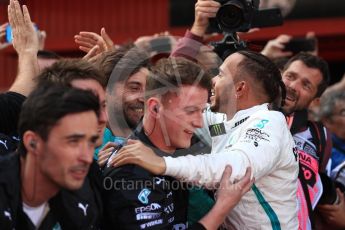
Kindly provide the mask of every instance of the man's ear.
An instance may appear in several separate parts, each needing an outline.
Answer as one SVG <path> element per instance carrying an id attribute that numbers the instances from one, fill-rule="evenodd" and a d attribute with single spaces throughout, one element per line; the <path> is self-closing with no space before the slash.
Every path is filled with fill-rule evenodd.
<path id="1" fill-rule="evenodd" d="M 160 116 L 161 104 L 159 99 L 154 97 L 147 99 L 147 108 L 150 115 L 155 118 L 159 118 Z"/>
<path id="2" fill-rule="evenodd" d="M 236 98 L 239 98 L 246 94 L 248 90 L 248 83 L 245 81 L 239 81 L 239 82 L 235 84 L 235 88 Z"/>
<path id="3" fill-rule="evenodd" d="M 32 153 L 36 155 L 40 152 L 39 150 L 41 149 L 43 140 L 42 140 L 40 136 L 34 132 L 29 130 L 30 131 L 26 131 L 23 136 L 23 142 L 26 149 L 28 153 Z"/>

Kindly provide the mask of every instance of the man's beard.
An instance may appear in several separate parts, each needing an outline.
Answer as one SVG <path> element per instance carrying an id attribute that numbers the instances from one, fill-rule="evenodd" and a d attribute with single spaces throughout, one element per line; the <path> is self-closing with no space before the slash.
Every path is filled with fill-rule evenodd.
<path id="1" fill-rule="evenodd" d="M 297 108 L 298 96 L 296 92 L 289 87 L 286 87 L 286 93 L 285 104 L 282 108 L 284 113 L 287 115 L 291 114 L 297 110 Z M 290 100 L 292 99 L 293 101 Z M 289 104 L 291 105 L 288 105 Z"/>
<path id="2" fill-rule="evenodd" d="M 211 104 L 210 108 L 212 112 L 218 112 L 219 110 L 219 103 L 215 102 L 214 104 Z"/>
<path id="3" fill-rule="evenodd" d="M 141 119 L 140 119 L 137 121 L 133 119 L 130 119 L 125 113 L 125 117 L 124 115 L 127 124 L 130 129 L 134 130 L 137 126 L 139 123 Z"/>
<path id="4" fill-rule="evenodd" d="M 142 113 L 138 112 L 135 112 L 135 110 L 140 109 L 144 112 L 144 103 L 132 103 L 134 104 L 130 104 L 126 105 L 123 111 L 124 117 L 129 128 L 134 130 L 140 121 L 143 115 L 143 112 Z"/>
<path id="5" fill-rule="evenodd" d="M 213 100 L 210 101 L 210 108 L 212 112 L 219 112 L 220 106 L 220 102 L 218 97 L 214 94 L 213 96 Z"/>

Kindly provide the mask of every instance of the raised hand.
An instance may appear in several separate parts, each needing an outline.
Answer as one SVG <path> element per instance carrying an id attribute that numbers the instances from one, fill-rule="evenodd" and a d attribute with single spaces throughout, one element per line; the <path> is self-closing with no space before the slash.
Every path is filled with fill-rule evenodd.
<path id="1" fill-rule="evenodd" d="M 23 4 L 22 10 L 18 0 L 11 0 L 8 8 L 8 12 L 9 22 L 12 28 L 13 42 L 13 46 L 19 55 L 26 53 L 32 53 L 37 54 L 39 47 L 39 40 L 36 32 L 32 22 L 30 16 L 27 6 Z"/>
<path id="2" fill-rule="evenodd" d="M 209 24 L 209 19 L 212 18 L 216 17 L 216 15 L 221 5 L 219 2 L 212 0 L 198 0 L 196 4 L 195 5 L 195 18 L 194 23 L 192 27 L 191 32 L 196 35 L 203 37 L 204 36 L 206 31 Z"/>
<path id="3" fill-rule="evenodd" d="M 79 46 L 79 49 L 87 53 L 89 53 L 90 50 L 97 45 L 98 45 L 99 48 L 96 54 L 97 54 L 110 50 L 114 47 L 114 43 L 113 42 L 107 33 L 106 34 L 105 28 L 101 28 L 101 33 L 100 35 L 96 33 L 83 31 L 79 33 L 80 34 L 74 36 L 76 44 L 80 45 Z"/>
<path id="4" fill-rule="evenodd" d="M 271 59 L 273 59 L 283 57 L 288 57 L 293 55 L 293 53 L 289 51 L 283 51 L 285 47 L 285 43 L 286 45 L 292 38 L 291 36 L 287 35 L 279 35 L 278 37 L 274 39 L 269 41 L 261 52 L 264 55 Z"/>
<path id="5" fill-rule="evenodd" d="M 315 45 L 315 49 L 314 51 L 310 51 L 309 53 L 315 56 L 318 56 L 319 52 L 318 40 L 315 33 L 316 32 L 310 31 L 308 33 L 307 31 L 306 38 L 313 39 L 315 39 L 316 44 Z"/>
<path id="6" fill-rule="evenodd" d="M 83 59 L 92 63 L 93 62 L 97 59 L 98 55 L 102 55 L 101 54 L 99 45 L 94 45 L 96 46 L 92 47 L 82 59 Z"/>
<path id="7" fill-rule="evenodd" d="M 28 9 L 24 4 L 22 8 L 17 0 L 10 0 L 10 3 L 8 7 L 8 14 L 9 22 L 12 28 L 13 42 L 13 46 L 18 54 L 18 68 L 19 70 L 15 81 L 12 85 L 9 90 L 15 92 L 19 93 L 25 96 L 29 95 L 33 89 L 36 85 L 35 77 L 39 75 L 38 74 L 37 53 L 39 49 L 39 40 L 30 17 Z"/>

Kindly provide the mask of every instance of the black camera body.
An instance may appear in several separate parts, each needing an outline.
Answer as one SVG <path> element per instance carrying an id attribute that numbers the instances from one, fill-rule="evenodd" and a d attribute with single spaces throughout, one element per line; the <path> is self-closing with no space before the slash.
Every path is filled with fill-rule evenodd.
<path id="1" fill-rule="evenodd" d="M 265 9 L 259 10 L 260 0 L 216 0 L 221 3 L 221 6 L 217 13 L 216 18 L 210 20 L 210 27 L 208 28 L 208 32 L 229 33 L 242 32 L 246 32 L 252 28 L 258 28 L 267 27 L 278 26 L 283 24 L 283 19 L 279 8 L 275 8 Z"/>
<path id="2" fill-rule="evenodd" d="M 255 14 L 258 9 L 259 4 L 259 0 L 218 0 L 221 4 L 221 6 L 217 13 L 216 17 L 216 21 L 220 30 L 227 33 L 238 32 L 243 32 L 248 31 L 251 27 L 251 23 Z"/>
<path id="3" fill-rule="evenodd" d="M 283 24 L 283 20 L 281 12 L 279 8 L 275 8 L 259 10 L 260 0 L 215 0 L 222 4 L 221 5 L 214 19 L 210 19 L 210 25 L 207 31 L 209 33 L 224 33 L 225 35 L 224 40 L 212 44 L 215 48 L 215 52 L 224 60 L 230 54 L 239 50 L 246 49 L 247 47 L 245 43 L 239 41 L 236 35 L 236 32 L 246 32 L 252 28 L 260 28 L 265 27 L 278 26 Z"/>

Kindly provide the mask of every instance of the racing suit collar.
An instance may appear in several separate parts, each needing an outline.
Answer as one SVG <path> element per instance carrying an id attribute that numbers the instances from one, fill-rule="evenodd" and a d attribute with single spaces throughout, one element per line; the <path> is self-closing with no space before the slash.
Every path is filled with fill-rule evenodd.
<path id="1" fill-rule="evenodd" d="M 131 135 L 130 139 L 137 139 L 144 143 L 145 144 L 152 148 L 152 149 L 158 156 L 162 157 L 166 157 L 170 156 L 170 157 L 174 155 L 174 153 L 167 153 L 163 151 L 158 148 L 153 144 L 145 133 L 143 128 L 143 124 L 144 123 L 140 122 L 137 127 L 134 131 L 133 135 Z"/>
<path id="2" fill-rule="evenodd" d="M 258 111 L 263 110 L 268 110 L 268 103 L 264 103 L 264 104 L 254 106 L 250 108 L 243 110 L 238 111 L 230 121 L 233 121 L 241 119 L 244 117 L 249 116 Z"/>

